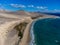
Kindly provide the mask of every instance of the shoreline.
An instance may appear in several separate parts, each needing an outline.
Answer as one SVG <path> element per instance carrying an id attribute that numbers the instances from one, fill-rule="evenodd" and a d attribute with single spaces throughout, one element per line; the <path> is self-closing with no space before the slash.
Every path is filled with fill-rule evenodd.
<path id="1" fill-rule="evenodd" d="M 34 35 L 33 28 L 35 21 L 33 21 L 31 25 L 33 27 L 30 27 L 30 35 L 31 39 L 29 45 L 33 45 L 35 43 L 34 38 L 35 40 Z M 33 24 L 33 22 L 34 22 L 34 23 Z"/>
<path id="2" fill-rule="evenodd" d="M 43 16 L 43 17 L 39 17 L 39 18 L 33 19 L 31 17 L 23 17 L 21 16 L 19 17 L 17 16 L 17 17 L 13 15 L 13 16 L 10 16 L 10 17 L 8 15 L 3 15 L 3 18 L 0 19 L 5 19 L 6 22 L 7 22 L 6 24 L 4 25 L 3 23 L 3 26 L 1 26 L 3 30 L 3 33 L 5 30 L 7 31 L 8 29 L 11 29 L 9 31 L 12 30 L 14 26 L 19 25 L 20 23 L 22 23 L 22 22 L 27 22 L 28 24 L 27 24 L 26 28 L 24 29 L 23 37 L 19 43 L 19 45 L 28 45 L 29 44 L 29 45 L 32 45 L 30 44 L 31 42 L 30 41 L 34 42 L 34 36 L 31 35 L 31 32 L 32 30 L 31 29 L 32 27 L 31 27 L 34 21 L 39 20 L 39 19 L 45 19 L 45 18 L 60 18 L 60 17 L 56 17 L 56 16 Z M 5 26 L 7 29 L 3 29 Z M 9 26 L 9 24 L 8 23 L 11 23 L 10 25 L 12 26 Z M 8 24 L 7 28 L 5 25 L 7 25 Z M 5 39 L 2 37 L 2 39 L 4 39 L 5 42 Z M 14 40 L 15 41 L 18 39 Z M 1 17 L 2 15 L 0 15 Z M 12 21 L 10 21 L 11 19 Z M 4 21 L 4 20 L 1 20 Z M 11 35 L 8 35 L 11 36 Z M 6 21 L 6 20 L 8 20 Z M 12 22 L 14 22 L 12 23 Z M 14 43 L 12 42 L 12 43 Z M 21 18 L 20 17 L 21 17 Z M 12 19 L 13 19 L 13 20 Z M 8 22 L 7 21 L 8 21 Z M 4 22 L 5 23 L 5 22 Z M 4 27 L 3 26 L 4 26 Z M 9 28 L 8 28 L 9 27 Z M 33 33 L 33 32 L 32 32 Z M 5 35 L 4 35 L 5 36 Z M 7 37 L 7 36 L 6 36 Z M 32 39 L 32 40 L 31 40 Z M 11 43 L 11 42 L 10 42 Z M 10 45 L 10 44 L 9 45 Z"/>
<path id="3" fill-rule="evenodd" d="M 34 36 L 32 36 L 33 34 L 30 34 L 31 32 L 30 30 L 32 27 L 31 27 L 32 24 L 35 24 L 33 22 L 34 22 L 40 19 L 45 19 L 45 18 L 38 18 L 38 19 L 36 19 L 30 22 L 27 26 L 26 28 L 23 36 L 24 36 L 22 40 L 19 45 L 28 45 L 28 44 L 31 45 L 30 43 L 34 42 Z M 30 39 L 33 39 L 33 40 L 30 40 Z M 50 18 L 52 18 L 51 16 Z M 32 36 L 32 38 L 30 36 Z M 48 17 L 49 18 L 49 17 Z M 56 18 L 56 17 L 55 17 Z M 59 18 L 59 17 L 58 18 Z M 53 18 L 54 19 L 54 18 Z M 29 38 L 30 37 L 30 38 Z M 30 41 L 29 40 L 30 40 Z M 30 42 L 31 41 L 31 42 Z"/>

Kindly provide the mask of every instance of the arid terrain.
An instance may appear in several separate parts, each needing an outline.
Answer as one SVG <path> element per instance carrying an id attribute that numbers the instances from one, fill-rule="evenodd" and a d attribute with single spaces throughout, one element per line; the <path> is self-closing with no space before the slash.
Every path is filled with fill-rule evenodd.
<path id="1" fill-rule="evenodd" d="M 21 11 L 11 12 L 7 11 L 9 12 L 5 11 L 0 11 L 0 45 L 29 45 L 30 37 L 30 33 L 29 30 L 30 32 L 31 23 L 35 20 L 39 18 L 42 18 L 40 19 L 45 18 L 58 18 L 58 16 L 53 16 L 40 13 L 31 12 L 27 12 L 22 10 Z"/>

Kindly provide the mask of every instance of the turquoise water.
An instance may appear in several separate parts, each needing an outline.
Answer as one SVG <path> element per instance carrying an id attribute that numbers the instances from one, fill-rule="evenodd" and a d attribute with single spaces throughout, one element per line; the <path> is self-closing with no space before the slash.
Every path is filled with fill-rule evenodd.
<path id="1" fill-rule="evenodd" d="M 54 18 L 56 19 L 51 18 L 48 18 L 44 19 L 40 19 L 35 22 L 33 26 L 34 37 L 35 41 L 35 45 L 60 45 L 60 18 Z"/>

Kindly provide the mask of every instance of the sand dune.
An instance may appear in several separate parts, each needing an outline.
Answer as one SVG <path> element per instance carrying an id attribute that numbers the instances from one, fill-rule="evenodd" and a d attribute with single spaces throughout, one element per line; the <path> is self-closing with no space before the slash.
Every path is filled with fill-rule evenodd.
<path id="1" fill-rule="evenodd" d="M 37 13 L 32 13 L 24 12 L 22 11 L 24 14 L 26 13 L 27 15 L 20 15 L 14 14 L 4 13 L 0 13 L 0 45 L 17 45 L 18 41 L 19 41 L 18 32 L 16 29 L 13 28 L 17 25 L 18 25 L 23 22 L 27 22 L 28 24 L 25 29 L 23 35 L 23 37 L 19 43 L 19 45 L 29 45 L 30 35 L 30 31 L 29 33 L 31 25 L 31 24 L 33 20 L 32 21 L 32 17 L 38 17 L 41 19 L 46 18 L 58 18 L 58 16 L 53 16 L 41 14 L 40 15 Z M 19 14 L 21 11 L 18 12 Z M 37 16 L 37 15 L 38 15 L 39 16 Z M 41 15 L 42 15 L 42 16 L 41 17 Z M 38 19 L 39 18 L 37 18 L 37 19 Z"/>
<path id="2" fill-rule="evenodd" d="M 30 22 L 31 20 L 31 18 L 29 17 L 25 17 L 12 15 L 8 14 L 10 15 L 6 14 L 2 13 L 4 14 L 0 13 L 0 45 L 16 45 L 17 44 L 19 39 L 18 35 L 18 31 L 15 29 L 14 28 L 14 27 L 22 22 Z"/>

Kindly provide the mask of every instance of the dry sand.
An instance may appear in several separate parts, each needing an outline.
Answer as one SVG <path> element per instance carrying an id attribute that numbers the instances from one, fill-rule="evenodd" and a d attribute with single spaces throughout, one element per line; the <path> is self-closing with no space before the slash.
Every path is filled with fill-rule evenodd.
<path id="1" fill-rule="evenodd" d="M 27 26 L 24 32 L 23 38 L 22 39 L 19 45 L 29 45 L 30 39 L 30 28 L 32 21 L 27 25 Z"/>
<path id="2" fill-rule="evenodd" d="M 8 43 L 9 40 L 6 41 L 7 37 L 6 35 L 8 35 L 9 33 L 8 32 L 12 31 L 13 28 L 15 27 L 16 25 L 20 24 L 21 22 L 28 22 L 28 23 L 31 22 L 31 18 L 30 17 L 18 16 L 17 15 L 0 14 L 0 45 L 15 45 L 15 43 L 17 41 L 17 38 L 14 38 L 18 36 L 13 37 L 13 40 L 10 42 Z M 22 40 L 24 42 L 23 39 L 26 39 L 25 37 L 27 37 L 27 35 L 29 35 L 29 31 L 26 30 L 24 33 L 24 36 Z M 27 40 L 25 42 L 24 44 L 26 44 L 27 42 L 26 42 Z M 25 34 L 26 32 L 27 31 L 27 35 Z M 8 36 L 11 37 L 11 35 Z M 14 40 L 14 42 L 12 42 Z M 22 44 L 22 41 L 21 44 Z M 14 34 L 12 33 L 12 34 Z M 26 36 L 25 35 L 26 35 Z M 12 38 L 11 38 L 12 39 Z M 27 39 L 28 39 L 28 38 Z M 6 43 L 5 43 L 6 42 Z"/>
<path id="3" fill-rule="evenodd" d="M 0 24 L 0 36 L 1 36 L 1 34 L 4 34 L 2 36 L 6 35 L 4 33 L 8 30 L 11 30 L 15 25 L 18 25 L 19 23 L 24 22 L 24 21 L 30 23 L 27 26 L 25 30 L 23 35 L 23 38 L 21 39 L 21 42 L 19 43 L 19 45 L 29 45 L 29 41 L 30 41 L 30 26 L 31 26 L 32 21 L 34 21 L 31 19 L 31 17 L 19 16 L 18 15 L 2 14 L 2 13 L 0 13 L 0 22 L 2 22 L 2 24 Z M 43 18 L 51 18 L 52 17 L 52 18 L 55 18 L 56 16 L 48 16 L 48 15 L 45 15 L 46 16 L 40 17 L 42 20 Z M 3 39 L 3 37 L 1 39 Z M 10 45 L 9 43 L 8 45 Z M 13 34 L 13 33 L 12 33 Z M 1 40 L 0 41 L 1 41 Z M 1 43 L 1 42 L 0 42 Z M 3 43 L 3 42 L 2 42 Z M 1 45 L 1 44 L 0 44 Z"/>

